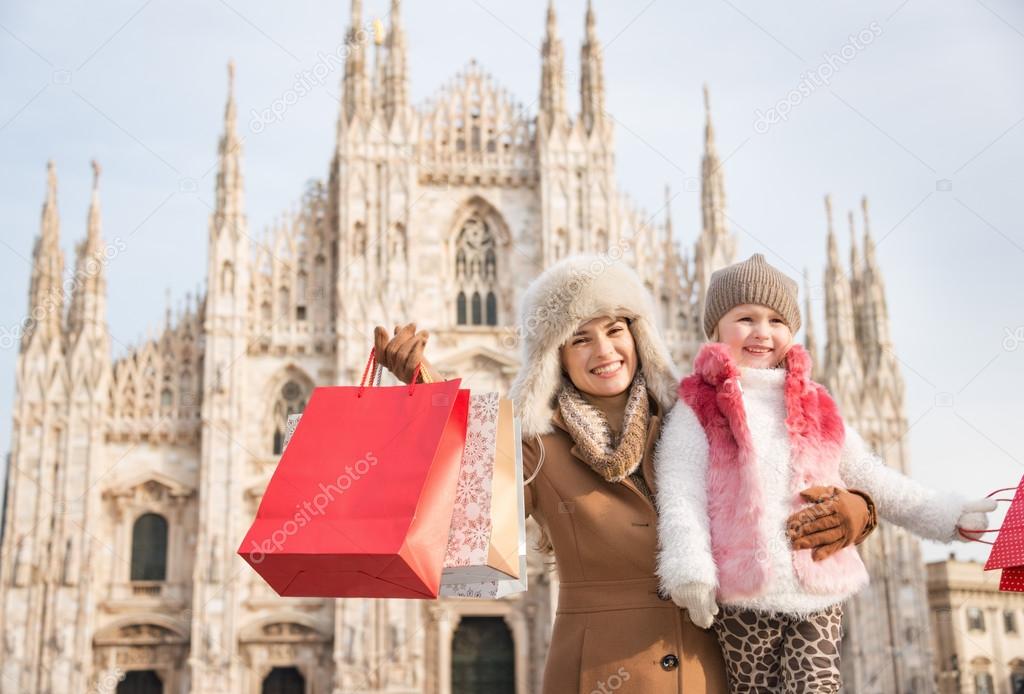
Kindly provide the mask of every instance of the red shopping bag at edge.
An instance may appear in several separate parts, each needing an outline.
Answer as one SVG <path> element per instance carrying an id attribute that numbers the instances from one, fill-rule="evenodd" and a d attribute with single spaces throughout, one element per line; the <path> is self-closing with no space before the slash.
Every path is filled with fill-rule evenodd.
<path id="1" fill-rule="evenodd" d="M 360 386 L 316 388 L 262 498 L 256 517 L 237 551 L 281 596 L 328 597 L 437 598 L 466 434 L 469 392 L 460 388 L 460 379 L 436 383 L 389 387 L 366 386 L 366 375 L 375 359 L 372 351 Z"/>
<path id="2" fill-rule="evenodd" d="M 993 545 L 988 559 L 985 565 L 984 570 L 1002 569 L 999 590 L 1010 592 L 1024 592 L 1024 477 L 1016 489 L 1010 506 L 1000 528 L 973 532 L 981 533 L 998 532 L 995 542 L 986 542 L 961 531 L 962 536 L 972 540 Z M 1004 488 L 991 493 L 989 498 L 999 493 L 1014 490 L 1014 488 Z M 997 499 L 1002 502 L 1008 499 Z"/>

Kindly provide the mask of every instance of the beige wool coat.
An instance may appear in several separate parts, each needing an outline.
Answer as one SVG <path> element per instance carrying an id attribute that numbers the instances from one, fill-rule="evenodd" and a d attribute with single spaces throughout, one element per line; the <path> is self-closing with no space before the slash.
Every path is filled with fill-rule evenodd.
<path id="1" fill-rule="evenodd" d="M 597 474 L 578 455 L 559 411 L 552 416 L 552 432 L 541 436 L 545 459 L 535 479 L 526 486 L 526 510 L 546 531 L 553 546 L 560 582 L 557 611 L 544 673 L 543 694 L 590 694 L 595 691 L 622 694 L 679 694 L 724 693 L 728 691 L 723 658 L 713 632 L 693 626 L 684 610 L 659 595 L 655 566 L 657 547 L 657 523 L 654 505 L 631 480 L 609 483 Z M 654 491 L 653 454 L 660 433 L 661 409 L 653 395 L 650 399 L 651 414 L 641 471 L 650 488 Z M 524 472 L 528 479 L 536 470 L 541 453 L 537 438 L 523 438 Z"/>

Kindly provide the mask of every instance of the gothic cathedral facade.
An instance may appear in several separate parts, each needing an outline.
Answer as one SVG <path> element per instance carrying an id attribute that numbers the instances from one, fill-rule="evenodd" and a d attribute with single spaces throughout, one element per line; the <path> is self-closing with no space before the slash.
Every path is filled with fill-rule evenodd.
<path id="1" fill-rule="evenodd" d="M 659 305 L 659 318 L 678 365 L 686 369 L 701 341 L 702 291 L 712 271 L 734 261 L 737 241 L 728 229 L 724 183 L 708 106 L 704 135 L 701 231 L 688 249 L 677 242 L 667 208 L 651 217 L 627 200 L 615 183 L 613 122 L 605 110 L 604 71 L 594 12 L 588 3 L 580 62 L 580 112 L 567 112 L 564 55 L 553 6 L 547 12 L 536 114 L 515 101 L 474 61 L 419 107 L 409 103 L 406 35 L 397 0 L 392 0 L 388 29 L 365 27 L 360 0 L 352 0 L 336 145 L 325 180 L 310 184 L 299 202 L 256 241 L 249 232 L 231 65 L 203 290 L 166 316 L 159 332 L 114 360 L 107 331 L 105 265 L 119 246 L 103 239 L 97 167 L 86 233 L 68 281 L 60 241 L 56 170 L 51 163 L 18 359 L 0 567 L 0 693 L 110 691 L 194 693 L 466 692 L 469 679 L 490 678 L 516 694 L 538 691 L 558 590 L 557 572 L 546 557 L 531 556 L 529 592 L 496 601 L 440 601 L 281 599 L 235 553 L 279 457 L 286 417 L 302 410 L 314 386 L 356 383 L 368 355 L 373 326 L 414 321 L 431 330 L 430 355 L 442 374 L 462 376 L 472 388 L 506 391 L 518 367 L 515 309 L 526 286 L 545 267 L 574 251 L 620 255 L 635 267 Z M 861 257 L 850 216 L 850 264 L 840 261 L 829 208 L 823 297 L 828 342 L 819 362 L 808 297 L 805 340 L 818 366 L 816 377 L 836 395 L 845 415 L 892 467 L 907 471 L 902 379 L 892 349 L 883 280 L 874 256 L 865 201 Z M 883 526 L 863 547 L 873 585 L 848 610 L 844 667 L 850 692 L 924 692 L 932 689 L 926 598 L 919 545 L 901 530 Z"/>

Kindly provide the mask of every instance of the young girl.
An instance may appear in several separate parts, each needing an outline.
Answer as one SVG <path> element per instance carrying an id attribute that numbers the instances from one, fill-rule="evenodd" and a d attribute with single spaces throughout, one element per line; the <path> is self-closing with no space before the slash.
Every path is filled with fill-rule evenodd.
<path id="1" fill-rule="evenodd" d="M 995 508 L 991 501 L 965 503 L 960 497 L 931 491 L 883 464 L 853 429 L 846 427 L 827 389 L 812 380 L 809 354 L 792 340 L 800 325 L 796 283 L 757 255 L 712 274 L 707 293 L 703 330 L 712 341 L 703 345 L 694 361 L 694 373 L 680 382 L 679 399 L 667 417 L 656 460 L 659 549 L 657 569 L 662 588 L 701 628 L 713 625 L 724 654 L 732 691 L 836 692 L 840 690 L 839 653 L 841 603 L 866 584 L 869 576 L 854 546 L 830 553 L 790 547 L 786 518 L 813 500 L 799 491 L 820 484 L 825 497 L 839 488 L 858 487 L 874 498 L 880 516 L 922 537 L 947 542 L 957 538 L 957 527 L 970 530 L 987 528 L 985 512 Z"/>

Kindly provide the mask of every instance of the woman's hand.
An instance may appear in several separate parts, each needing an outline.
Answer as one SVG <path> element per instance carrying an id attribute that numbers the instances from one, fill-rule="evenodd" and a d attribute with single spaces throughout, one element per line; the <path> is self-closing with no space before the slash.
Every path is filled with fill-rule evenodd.
<path id="1" fill-rule="evenodd" d="M 866 494 L 831 486 L 815 486 L 801 492 L 801 497 L 815 504 L 791 515 L 787 522 L 787 533 L 795 550 L 812 549 L 812 558 L 818 562 L 845 547 L 862 542 L 876 526 L 877 519 L 873 503 Z"/>
<path id="2" fill-rule="evenodd" d="M 395 326 L 394 333 L 390 338 L 385 328 L 378 325 L 374 331 L 375 352 L 377 361 L 391 372 L 401 381 L 407 384 L 411 382 L 417 365 L 422 363 L 421 371 L 427 371 L 434 381 L 442 380 L 425 359 L 424 352 L 429 333 L 425 330 L 417 332 L 415 322 L 402 326 Z"/>

